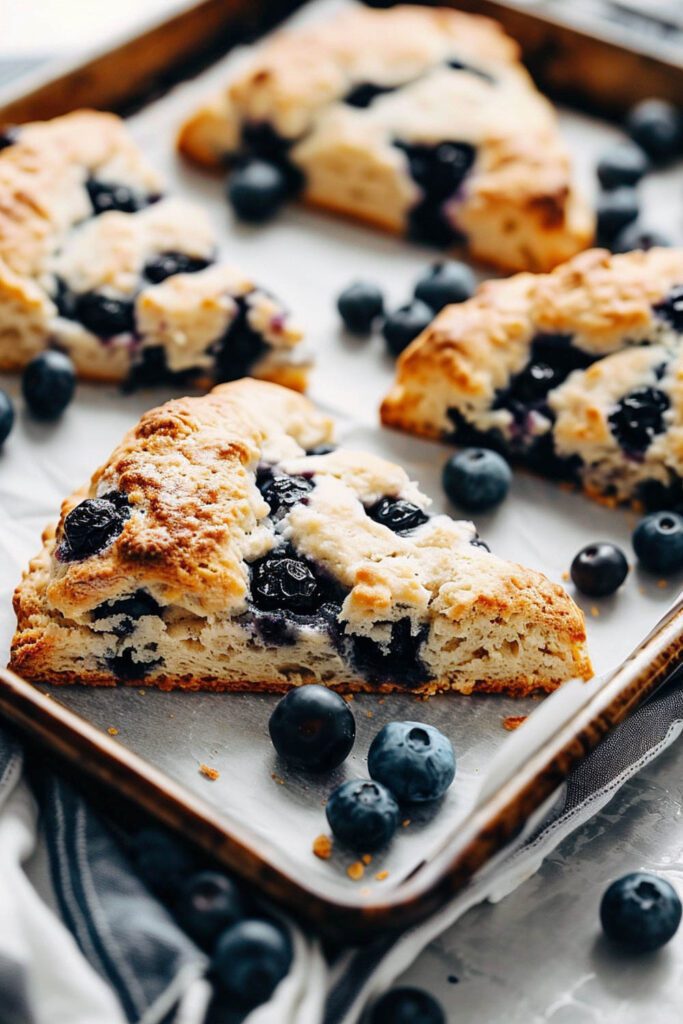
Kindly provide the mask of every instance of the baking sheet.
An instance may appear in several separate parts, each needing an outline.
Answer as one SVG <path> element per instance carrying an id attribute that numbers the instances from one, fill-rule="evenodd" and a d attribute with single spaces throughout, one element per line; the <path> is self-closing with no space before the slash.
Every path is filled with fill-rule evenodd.
<path id="1" fill-rule="evenodd" d="M 418 702 L 414 696 L 358 697 L 353 702 L 359 737 L 347 763 L 331 775 L 315 778 L 291 773 L 277 761 L 268 737 L 267 722 L 276 698 L 259 695 L 164 694 L 150 690 L 61 688 L 52 695 L 102 729 L 117 728 L 117 739 L 215 806 L 240 827 L 259 852 L 328 896 L 367 900 L 396 886 L 452 834 L 473 806 L 488 764 L 508 737 L 501 724 L 506 715 L 531 713 L 537 702 L 500 697 L 440 697 Z M 168 176 L 171 188 L 205 204 L 221 236 L 223 252 L 285 299 L 303 322 L 318 359 L 310 395 L 338 418 L 343 442 L 398 460 L 433 498 L 435 511 L 451 511 L 440 489 L 440 469 L 450 449 L 378 428 L 376 409 L 392 378 L 392 362 L 385 354 L 381 338 L 356 340 L 340 331 L 333 298 L 352 278 L 368 276 L 383 285 L 392 305 L 406 300 L 412 284 L 435 254 L 355 225 L 292 207 L 274 223 L 254 230 L 234 223 L 224 201 L 222 183 L 176 161 L 172 136 L 185 111 L 245 55 L 236 51 L 220 64 L 130 119 L 131 132 Z M 77 400 L 57 425 L 38 424 L 20 413 L 15 430 L 0 458 L 0 643 L 6 653 L 13 626 L 9 597 L 24 565 L 37 548 L 43 524 L 56 516 L 62 498 L 87 478 L 144 410 L 171 395 L 158 390 L 125 397 L 112 388 L 80 387 Z M 331 862 L 321 862 L 311 854 L 312 840 L 325 829 L 323 802 L 333 787 L 344 779 L 364 775 L 367 746 L 382 724 L 394 718 L 413 718 L 437 725 L 452 739 L 458 758 L 457 780 L 440 807 L 405 813 L 407 823 L 391 847 L 372 861 L 360 883 L 351 880 L 344 870 L 355 857 L 339 850 Z M 524 473 L 517 473 L 509 500 L 495 513 L 478 517 L 479 531 L 497 553 L 538 568 L 559 582 L 577 550 L 590 540 L 610 539 L 627 549 L 635 518 L 630 512 L 606 510 Z M 634 569 L 620 595 L 601 601 L 585 601 L 592 656 L 599 674 L 618 664 L 659 619 L 681 587 L 683 578 L 658 581 Z M 604 148 L 613 129 L 568 113 L 562 118 L 586 187 L 591 187 L 596 153 Z M 651 223 L 668 231 L 681 220 L 680 169 L 649 178 L 644 190 Z M 297 22 L 325 16 L 343 4 L 322 0 L 295 17 Z M 202 762 L 219 771 L 219 778 L 212 782 L 198 772 Z M 17 381 L 2 382 L 15 397 Z"/>

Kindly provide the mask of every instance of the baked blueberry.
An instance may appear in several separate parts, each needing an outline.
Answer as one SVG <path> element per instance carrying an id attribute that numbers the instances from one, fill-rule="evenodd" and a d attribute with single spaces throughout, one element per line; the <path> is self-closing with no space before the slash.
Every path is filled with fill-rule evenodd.
<path id="1" fill-rule="evenodd" d="M 308 456 L 318 456 L 330 454 L 335 451 L 337 446 L 332 443 L 323 443 L 305 451 Z"/>
<path id="2" fill-rule="evenodd" d="M 621 447 L 628 453 L 635 455 L 641 454 L 648 448 L 655 436 L 664 429 L 664 414 L 670 405 L 669 397 L 662 391 L 654 387 L 644 386 L 634 390 L 621 399 L 609 416 L 610 429 Z"/>
<path id="3" fill-rule="evenodd" d="M 161 607 L 151 595 L 143 589 L 138 589 L 135 593 L 112 602 L 104 602 L 92 610 L 92 621 L 98 621 L 115 617 L 117 621 L 111 626 L 111 631 L 120 637 L 128 637 L 134 630 L 137 622 L 142 618 L 148 616 L 160 616 L 162 612 Z"/>
<path id="4" fill-rule="evenodd" d="M 496 80 L 494 76 L 480 68 L 466 62 L 458 58 L 451 58 L 446 61 L 447 66 L 453 70 L 464 71 L 470 74 L 474 75 L 491 84 L 495 84 Z"/>
<path id="5" fill-rule="evenodd" d="M 677 572 L 683 568 L 683 516 L 675 512 L 659 511 L 644 517 L 637 525 L 632 536 L 632 544 L 640 565 L 648 571 L 666 576 Z"/>
<path id="6" fill-rule="evenodd" d="M 481 448 L 470 448 L 450 457 L 444 465 L 442 480 L 444 490 L 450 500 L 470 511 L 485 511 L 501 503 L 507 495 L 511 483 L 512 475 L 509 465 L 503 457 L 493 450 Z"/>
<path id="7" fill-rule="evenodd" d="M 95 179 L 90 179 L 85 183 L 95 215 L 111 211 L 116 211 L 132 213 L 142 208 L 146 204 L 146 200 L 128 186 L 109 182 L 102 182 Z"/>
<path id="8" fill-rule="evenodd" d="M 405 152 L 408 159 L 411 175 L 417 184 L 421 186 L 430 200 L 444 200 L 454 195 L 474 162 L 476 149 L 468 143 L 445 141 L 434 146 L 397 141 L 393 144 Z"/>
<path id="9" fill-rule="evenodd" d="M 13 404 L 10 398 L 4 390 L 0 389 L 0 445 L 4 444 L 8 437 L 13 427 L 15 417 Z"/>
<path id="10" fill-rule="evenodd" d="M 51 420 L 58 418 L 72 401 L 76 385 L 76 375 L 73 363 L 67 355 L 55 350 L 49 350 L 39 354 L 26 365 L 22 378 L 22 393 L 32 415 L 38 419 Z"/>
<path id="11" fill-rule="evenodd" d="M 610 248 L 613 253 L 623 253 L 638 250 L 647 251 L 656 247 L 671 247 L 673 243 L 671 238 L 656 229 L 649 228 L 637 220 L 621 230 L 610 244 Z"/>
<path id="12" fill-rule="evenodd" d="M 409 616 L 385 625 L 389 630 L 389 638 L 384 642 L 362 634 L 349 634 L 345 637 L 347 646 L 344 652 L 360 675 L 375 685 L 389 682 L 410 689 L 420 686 L 428 680 L 429 674 L 421 657 L 422 648 L 429 631 L 426 625 L 413 632 L 413 624 Z"/>
<path id="13" fill-rule="evenodd" d="M 237 217 L 241 220 L 252 223 L 262 223 L 273 217 L 287 198 L 288 188 L 285 174 L 277 164 L 258 159 L 254 159 L 239 166 L 229 176 L 227 190 L 228 198 Z"/>
<path id="14" fill-rule="evenodd" d="M 87 292 L 77 297 L 75 305 L 74 318 L 90 331 L 101 338 L 106 339 L 120 334 L 133 332 L 135 328 L 134 304 L 132 300 L 110 296 L 95 292 Z"/>
<path id="15" fill-rule="evenodd" d="M 55 277 L 55 290 L 52 299 L 57 309 L 59 316 L 68 319 L 75 319 L 76 315 L 77 297 L 62 278 Z"/>
<path id="16" fill-rule="evenodd" d="M 257 481 L 261 494 L 270 507 L 271 518 L 278 519 L 287 514 L 292 508 L 303 500 L 313 489 L 314 485 L 312 480 L 300 475 L 271 474 L 265 474 Z"/>
<path id="17" fill-rule="evenodd" d="M 449 304 L 463 302 L 471 297 L 476 287 L 476 280 L 474 274 L 466 264 L 454 261 L 444 261 L 433 265 L 418 281 L 415 288 L 415 298 L 423 302 L 436 313 Z"/>
<path id="18" fill-rule="evenodd" d="M 250 307 L 246 297 L 237 298 L 237 314 L 222 338 L 215 347 L 215 375 L 218 382 L 230 381 L 245 376 L 251 368 L 265 355 L 269 347 L 262 334 L 251 326 L 249 317 Z"/>
<path id="19" fill-rule="evenodd" d="M 389 722 L 374 738 L 368 753 L 368 768 L 370 776 L 387 787 L 400 802 L 423 802 L 437 799 L 445 793 L 454 779 L 456 766 L 453 748 L 449 740 L 435 727 L 417 721 Z"/>
<path id="20" fill-rule="evenodd" d="M 222 872 L 207 870 L 192 875 L 184 880 L 174 907 L 175 913 L 183 929 L 204 949 L 212 947 L 220 933 L 245 917 L 245 909 L 242 897 L 235 883 Z"/>
<path id="21" fill-rule="evenodd" d="M 254 919 L 238 922 L 223 932 L 216 945 L 213 961 L 213 972 L 221 988 L 227 996 L 239 1004 L 240 1009 L 249 1009 L 268 1001 L 279 983 L 289 972 L 293 957 L 291 943 L 285 931 L 272 922 Z"/>
<path id="22" fill-rule="evenodd" d="M 365 334 L 369 333 L 375 320 L 382 315 L 384 308 L 384 301 L 382 292 L 374 283 L 366 281 L 356 281 L 343 290 L 338 297 L 337 304 L 338 311 L 347 330 L 355 334 Z"/>
<path id="23" fill-rule="evenodd" d="M 625 556 L 620 548 L 610 542 L 594 542 L 581 549 L 572 561 L 570 573 L 574 585 L 584 594 L 594 597 L 602 597 L 614 593 L 623 583 L 628 573 L 628 564 Z"/>
<path id="24" fill-rule="evenodd" d="M 614 146 L 602 156 L 597 165 L 597 176 L 602 187 L 607 190 L 611 190 L 624 186 L 635 186 L 650 169 L 650 163 L 647 155 L 641 147 L 632 142 L 626 141 Z"/>
<path id="25" fill-rule="evenodd" d="M 7 148 L 15 144 L 19 141 L 20 133 L 19 127 L 15 125 L 7 125 L 0 133 L 0 150 Z"/>
<path id="26" fill-rule="evenodd" d="M 388 94 L 400 87 L 387 85 L 383 86 L 368 82 L 363 82 L 354 86 L 346 95 L 343 100 L 345 104 L 364 109 L 370 106 L 375 99 L 379 96 Z"/>
<path id="27" fill-rule="evenodd" d="M 101 497 L 85 499 L 73 508 L 66 516 L 64 522 L 64 540 L 57 552 L 61 560 L 68 561 L 89 557 L 101 551 L 122 532 L 125 522 L 130 516 L 130 507 L 125 494 L 113 491 Z"/>
<path id="28" fill-rule="evenodd" d="M 394 796 L 386 787 L 375 781 L 354 779 L 347 781 L 332 792 L 326 806 L 327 820 L 334 835 L 340 842 L 359 852 L 371 852 L 388 844 L 395 832 L 399 822 L 399 808 Z"/>
<path id="29" fill-rule="evenodd" d="M 683 125 L 680 112 L 674 105 L 666 101 L 657 99 L 648 99 L 637 104 L 628 114 L 626 124 L 627 131 L 633 140 L 655 161 L 664 161 L 676 156 L 683 147 Z"/>
<path id="30" fill-rule="evenodd" d="M 375 521 L 387 527 L 396 533 L 403 533 L 412 530 L 428 521 L 428 515 L 418 506 L 404 499 L 384 497 L 367 509 L 368 516 Z"/>
<path id="31" fill-rule="evenodd" d="M 676 891 L 668 881 L 653 874 L 639 871 L 623 876 L 612 883 L 604 893 L 600 906 L 600 918 L 604 933 L 614 944 L 629 952 L 651 952 L 664 946 L 675 934 L 681 921 L 682 911 L 681 901 Z"/>
<path id="32" fill-rule="evenodd" d="M 144 276 L 152 283 L 157 284 L 176 274 L 197 272 L 207 268 L 212 261 L 202 257 L 191 256 L 180 252 L 166 252 L 160 254 L 146 264 L 143 271 Z"/>
<path id="33" fill-rule="evenodd" d="M 321 772 L 330 771 L 342 763 L 349 754 L 355 739 L 355 720 L 347 703 L 339 694 L 321 685 L 307 685 L 292 690 L 282 698 L 272 713 L 269 723 L 270 736 L 276 750 L 283 760 L 294 767 L 306 771 Z"/>
<path id="34" fill-rule="evenodd" d="M 303 560 L 297 557 L 286 548 L 284 551 L 267 555 L 251 564 L 251 589 L 252 599 L 257 608 L 264 610 L 286 610 L 304 615 L 318 609 L 325 599 L 324 589 L 312 568 Z"/>
<path id="35" fill-rule="evenodd" d="M 661 318 L 665 319 L 676 331 L 683 332 L 683 284 L 674 287 L 664 299 L 653 307 L 656 314 Z"/>
<path id="36" fill-rule="evenodd" d="M 620 231 L 629 223 L 636 220 L 640 212 L 639 198 L 634 188 L 621 187 L 610 191 L 602 193 L 596 204 L 596 239 L 598 244 L 609 246 Z"/>
<path id="37" fill-rule="evenodd" d="M 411 987 L 402 987 L 391 990 L 383 995 L 374 1005 L 370 1013 L 369 1024 L 446 1024 L 446 1018 L 443 1010 L 439 1003 L 428 993 L 422 989 Z"/>
<path id="38" fill-rule="evenodd" d="M 139 830 L 131 837 L 131 858 L 138 873 L 152 891 L 166 898 L 175 899 L 181 886 L 196 867 L 194 856 L 186 846 L 168 832 L 155 826 L 150 826 Z"/>
<path id="39" fill-rule="evenodd" d="M 153 657 L 145 659 L 140 659 L 138 653 L 129 647 L 108 656 L 103 659 L 105 666 L 118 681 L 126 683 L 140 681 L 153 670 L 163 664 L 163 659 Z M 146 646 L 156 648 L 156 644 Z"/>
<path id="40" fill-rule="evenodd" d="M 388 314 L 385 320 L 382 331 L 388 348 L 392 355 L 397 356 L 420 334 L 428 327 L 434 317 L 433 310 L 422 301 L 416 299 L 411 302 Z"/>

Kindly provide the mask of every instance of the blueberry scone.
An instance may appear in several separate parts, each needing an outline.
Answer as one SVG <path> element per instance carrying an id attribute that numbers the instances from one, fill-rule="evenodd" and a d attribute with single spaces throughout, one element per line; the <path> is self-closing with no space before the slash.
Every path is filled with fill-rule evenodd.
<path id="1" fill-rule="evenodd" d="M 83 110 L 45 123 L 32 123 L 8 130 L 0 138 L 0 370 L 16 371 L 48 345 L 68 352 L 82 378 L 146 385 L 171 380 L 204 386 L 249 374 L 302 389 L 306 382 L 306 362 L 298 356 L 301 333 L 278 301 L 234 267 L 216 262 L 216 239 L 204 211 L 179 199 L 164 197 L 164 182 L 143 157 L 117 116 Z"/>
<path id="2" fill-rule="evenodd" d="M 567 593 L 538 573 L 499 559 L 478 539 L 473 524 L 427 513 L 428 500 L 400 467 L 373 455 L 330 446 L 332 426 L 303 396 L 272 384 L 247 379 L 218 387 L 204 397 L 178 399 L 146 413 L 88 485 L 65 501 L 59 523 L 44 533 L 44 544 L 14 595 L 18 624 L 12 647 L 12 667 L 32 681 L 102 685 L 142 682 L 164 688 L 278 691 L 315 681 L 342 691 L 509 691 L 516 694 L 551 689 L 570 677 L 591 675 L 582 615 Z"/>
<path id="3" fill-rule="evenodd" d="M 396 381 L 382 405 L 383 423 L 423 435 L 496 447 L 547 475 L 581 484 L 587 493 L 610 503 L 638 502 L 650 507 L 678 507 L 683 501 L 683 250 L 655 249 L 612 256 L 602 249 L 585 252 L 547 275 L 520 274 L 506 280 L 486 282 L 469 302 L 447 307 L 399 358 Z"/>
<path id="4" fill-rule="evenodd" d="M 405 5 L 386 10 L 351 8 L 323 24 L 278 34 L 258 50 L 252 62 L 221 93 L 194 113 L 180 130 L 179 148 L 194 161 L 212 168 L 253 156 L 274 162 L 282 170 L 285 183 L 309 203 L 366 220 L 385 229 L 436 245 L 467 244 L 473 256 L 507 269 L 549 269 L 589 245 L 593 234 L 593 216 L 574 190 L 568 153 L 560 138 L 553 108 L 537 91 L 518 59 L 518 48 L 494 21 L 449 10 Z"/>

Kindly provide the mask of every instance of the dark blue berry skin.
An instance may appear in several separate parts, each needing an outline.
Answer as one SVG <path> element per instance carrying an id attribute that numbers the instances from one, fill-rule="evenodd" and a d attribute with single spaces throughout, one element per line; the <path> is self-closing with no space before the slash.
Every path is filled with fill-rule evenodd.
<path id="1" fill-rule="evenodd" d="M 196 866 L 192 853 L 177 839 L 161 828 L 150 826 L 140 830 L 132 837 L 131 856 L 136 870 L 152 891 L 165 898 L 175 899 L 181 886 Z"/>
<path id="2" fill-rule="evenodd" d="M 369 1024 L 446 1024 L 446 1018 L 443 1010 L 439 1003 L 426 991 L 411 987 L 404 987 L 391 990 L 381 997 L 374 1005 L 370 1015 Z"/>
<path id="3" fill-rule="evenodd" d="M 656 162 L 663 162 L 676 156 L 683 147 L 683 124 L 679 110 L 671 103 L 656 99 L 649 99 L 638 103 L 627 116 L 626 127 L 631 138 Z"/>
<path id="4" fill-rule="evenodd" d="M 399 807 L 392 793 L 378 782 L 367 780 L 350 780 L 335 789 L 329 798 L 326 807 L 327 820 L 334 835 L 341 843 L 359 852 L 372 852 L 388 844 L 395 832 L 399 822 Z"/>
<path id="5" fill-rule="evenodd" d="M 288 195 L 288 186 L 284 171 L 277 165 L 264 160 L 254 159 L 233 170 L 228 180 L 227 195 L 236 216 L 241 220 L 251 223 L 262 223 L 270 219 L 278 212 Z"/>
<path id="6" fill-rule="evenodd" d="M 437 728 L 417 722 L 389 722 L 374 738 L 368 753 L 368 768 L 370 776 L 390 789 L 400 802 L 423 802 L 437 799 L 445 793 L 455 777 L 456 764 L 452 744 Z"/>
<path id="7" fill-rule="evenodd" d="M 653 248 L 660 247 L 671 247 L 673 243 L 670 237 L 655 229 L 650 229 L 639 221 L 635 221 L 628 225 L 618 233 L 610 244 L 610 248 L 613 253 L 623 253 L 638 250 L 648 251 Z"/>
<path id="8" fill-rule="evenodd" d="M 92 205 L 94 214 L 98 215 L 105 212 L 114 211 L 133 213 L 145 206 L 149 200 L 141 196 L 125 185 L 120 184 L 100 182 L 94 179 L 90 179 L 85 183 Z"/>
<path id="9" fill-rule="evenodd" d="M 419 300 L 413 300 L 412 302 L 387 315 L 383 327 L 383 335 L 390 353 L 396 357 L 424 330 L 428 327 L 434 317 L 434 312 L 427 304 Z"/>
<path id="10" fill-rule="evenodd" d="M 661 511 L 650 514 L 641 520 L 634 531 L 632 537 L 633 548 L 640 564 L 645 570 L 665 576 L 676 573 L 683 568 L 683 516 L 674 512 Z"/>
<path id="11" fill-rule="evenodd" d="M 13 427 L 15 416 L 13 403 L 5 391 L 0 388 L 0 446 L 6 441 Z"/>
<path id="12" fill-rule="evenodd" d="M 374 321 L 384 313 L 384 299 L 381 290 L 372 282 L 358 281 L 351 284 L 340 293 L 337 302 L 337 308 L 346 329 L 352 333 L 361 335 L 368 334 L 371 330 Z"/>
<path id="13" fill-rule="evenodd" d="M 271 518 L 278 519 L 283 517 L 296 505 L 305 500 L 314 487 L 312 480 L 300 475 L 293 476 L 268 472 L 257 479 L 257 484 L 264 499 L 270 507 Z"/>
<path id="14" fill-rule="evenodd" d="M 611 884 L 603 895 L 600 907 L 600 918 L 604 933 L 616 945 L 628 952 L 643 953 L 655 951 L 665 945 L 675 934 L 681 921 L 682 905 L 676 891 L 669 882 L 657 876 L 644 872 L 635 872 L 624 876 Z"/>
<path id="15" fill-rule="evenodd" d="M 343 762 L 349 754 L 355 739 L 355 720 L 347 703 L 340 695 L 320 685 L 307 685 L 291 690 L 278 704 L 270 717 L 269 726 L 270 736 L 276 751 L 290 765 L 303 771 L 322 772 L 331 771 Z"/>
<path id="16" fill-rule="evenodd" d="M 317 456 L 330 454 L 335 451 L 337 446 L 331 443 L 323 443 L 305 451 L 308 456 Z"/>
<path id="17" fill-rule="evenodd" d="M 673 288 L 666 297 L 654 306 L 653 309 L 657 316 L 665 320 L 678 331 L 683 331 L 683 285 L 678 285 Z"/>
<path id="18" fill-rule="evenodd" d="M 85 499 L 68 513 L 64 521 L 64 540 L 58 549 L 57 554 L 60 561 L 71 561 L 89 557 L 100 552 L 122 532 L 125 521 L 130 517 L 130 509 L 126 495 L 121 492 L 110 492 L 102 497 Z"/>
<path id="19" fill-rule="evenodd" d="M 268 1001 L 279 983 L 289 972 L 293 957 L 291 943 L 285 931 L 271 922 L 253 919 L 239 922 L 223 932 L 216 944 L 213 961 L 213 972 L 223 992 L 243 1009 L 249 1009 Z"/>
<path id="20" fill-rule="evenodd" d="M 135 328 L 134 305 L 133 301 L 128 299 L 112 297 L 95 292 L 81 294 L 76 300 L 73 317 L 85 326 L 91 332 L 102 338 L 109 338 L 120 334 L 133 332 Z"/>
<path id="21" fill-rule="evenodd" d="M 0 133 L 0 150 L 7 148 L 17 143 L 20 138 L 20 130 L 18 126 L 12 125 L 7 125 Z"/>
<path id="22" fill-rule="evenodd" d="M 344 103 L 358 108 L 365 109 L 370 106 L 377 97 L 396 91 L 399 86 L 382 86 L 369 82 L 364 82 L 356 85 L 347 93 L 343 100 Z"/>
<path id="23" fill-rule="evenodd" d="M 210 264 L 211 260 L 201 257 L 195 257 L 179 252 L 168 252 L 160 254 L 146 264 L 143 271 L 144 276 L 151 282 L 155 284 L 160 283 L 169 277 L 181 273 L 195 273 L 207 268 Z"/>
<path id="24" fill-rule="evenodd" d="M 398 534 L 406 533 L 427 522 L 429 517 L 421 508 L 406 500 L 389 497 L 384 497 L 368 508 L 367 513 L 370 518 Z"/>
<path id="25" fill-rule="evenodd" d="M 641 455 L 649 446 L 657 434 L 664 430 L 664 414 L 671 404 L 667 395 L 659 389 L 647 386 L 636 389 L 623 397 L 609 415 L 609 421 L 611 432 L 626 453 L 636 456 Z"/>
<path id="26" fill-rule="evenodd" d="M 386 625 L 390 628 L 390 641 L 386 644 L 381 644 L 370 637 L 359 634 L 347 634 L 342 649 L 360 675 L 375 685 L 390 682 L 409 689 L 423 685 L 429 678 L 429 672 L 421 658 L 422 650 L 429 628 L 421 628 L 414 634 L 410 618 L 406 617 Z"/>
<path id="27" fill-rule="evenodd" d="M 476 287 L 476 278 L 468 266 L 462 263 L 454 261 L 446 261 L 433 265 L 425 275 L 417 282 L 414 293 L 415 298 L 425 303 L 436 313 L 447 305 L 465 301 L 471 297 Z"/>
<path id="28" fill-rule="evenodd" d="M 451 501 L 470 511 L 484 511 L 492 508 L 501 503 L 507 495 L 511 483 L 512 475 L 509 465 L 501 455 L 492 450 L 480 448 L 470 448 L 450 457 L 444 466 L 442 477 L 444 491 Z"/>
<path id="29" fill-rule="evenodd" d="M 58 351 L 48 350 L 35 357 L 25 368 L 22 379 L 22 393 L 32 415 L 36 418 L 46 420 L 56 420 L 65 410 L 73 398 L 76 386 L 76 375 L 73 363 L 67 355 Z"/>
<path id="30" fill-rule="evenodd" d="M 602 187 L 607 190 L 611 190 L 624 186 L 631 187 L 637 184 L 650 169 L 650 162 L 645 152 L 636 144 L 629 142 L 624 142 L 612 147 L 599 161 L 597 167 L 597 176 Z"/>
<path id="31" fill-rule="evenodd" d="M 221 872 L 207 870 L 192 875 L 184 881 L 174 907 L 175 914 L 182 928 L 201 946 L 206 949 L 212 948 L 222 931 L 245 918 L 245 909 L 242 897 L 235 883 Z"/>
<path id="32" fill-rule="evenodd" d="M 326 599 L 325 589 L 311 566 L 287 550 L 267 555 L 251 564 L 251 588 L 252 600 L 256 607 L 264 611 L 285 610 L 300 614 L 309 614 L 317 610 Z"/>
<path id="33" fill-rule="evenodd" d="M 608 246 L 625 226 L 636 220 L 640 212 L 639 200 L 636 191 L 631 188 L 621 187 L 605 193 L 600 196 L 596 205 L 596 239 L 598 244 Z"/>
<path id="34" fill-rule="evenodd" d="M 594 597 L 603 597 L 613 594 L 623 583 L 628 573 L 628 565 L 625 555 L 616 545 L 606 542 L 597 542 L 588 545 L 579 551 L 572 562 L 570 572 L 573 583 L 581 593 Z"/>

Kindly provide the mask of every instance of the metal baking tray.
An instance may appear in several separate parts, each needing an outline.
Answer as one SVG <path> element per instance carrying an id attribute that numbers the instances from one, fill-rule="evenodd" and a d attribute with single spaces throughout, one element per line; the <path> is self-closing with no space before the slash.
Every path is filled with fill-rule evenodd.
<path id="1" fill-rule="evenodd" d="M 414 696 L 358 697 L 352 702 L 358 729 L 357 743 L 347 763 L 330 776 L 316 778 L 287 771 L 276 759 L 268 737 L 267 720 L 277 698 L 262 695 L 166 694 L 147 689 L 34 688 L 7 672 L 0 673 L 0 714 L 63 757 L 82 778 L 99 780 L 215 854 L 225 865 L 322 930 L 353 939 L 413 923 L 441 904 L 520 831 L 579 759 L 671 673 L 682 659 L 683 612 L 675 600 L 683 578 L 660 581 L 634 570 L 621 593 L 609 600 L 584 603 L 598 682 L 569 684 L 544 702 L 495 696 L 442 696 L 419 702 Z M 141 107 L 129 120 L 132 133 L 169 178 L 171 188 L 203 203 L 221 231 L 223 253 L 285 298 L 303 322 L 318 359 L 310 396 L 338 419 L 340 441 L 398 460 L 435 500 L 435 510 L 449 510 L 440 486 L 440 470 L 448 448 L 378 428 L 376 409 L 394 373 L 379 338 L 358 342 L 340 332 L 332 298 L 351 277 L 371 277 L 385 288 L 392 304 L 403 301 L 433 253 L 356 225 L 292 206 L 274 223 L 254 231 L 230 221 L 221 183 L 176 160 L 172 136 L 183 115 L 245 55 L 238 47 L 202 73 Z M 125 396 L 113 389 L 82 386 L 62 421 L 50 427 L 21 417 L 0 459 L 0 641 L 3 659 L 12 632 L 11 591 L 38 544 L 43 525 L 57 514 L 62 498 L 87 478 L 144 410 L 171 396 L 165 391 L 152 391 Z M 344 778 L 364 775 L 367 746 L 380 726 L 397 717 L 434 723 L 452 739 L 459 762 L 456 782 L 438 807 L 406 810 L 405 825 L 387 851 L 374 857 L 358 881 L 346 873 L 355 856 L 339 849 L 328 862 L 312 854 L 313 838 L 326 830 L 323 803 L 332 788 Z M 518 473 L 508 500 L 496 513 L 478 518 L 478 528 L 495 551 L 561 579 L 575 552 L 589 540 L 608 538 L 627 547 L 635 516 L 602 508 L 544 481 Z M 609 127 L 580 115 L 564 113 L 563 126 L 575 149 L 580 175 L 588 186 L 596 153 L 614 133 Z M 681 202 L 679 172 L 675 167 L 649 180 L 655 218 L 665 230 Z M 343 4 L 338 0 L 319 0 L 296 14 L 296 19 L 323 17 Z M 505 717 L 532 715 L 514 734 L 502 728 Z M 674 605 L 674 609 L 631 658 L 632 651 Z M 219 771 L 213 782 L 199 771 L 202 763 Z M 18 396 L 16 379 L 1 384 Z"/>

